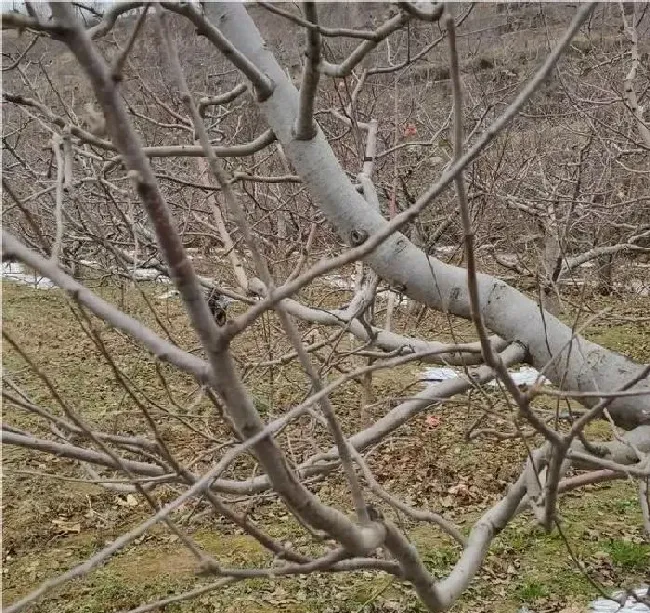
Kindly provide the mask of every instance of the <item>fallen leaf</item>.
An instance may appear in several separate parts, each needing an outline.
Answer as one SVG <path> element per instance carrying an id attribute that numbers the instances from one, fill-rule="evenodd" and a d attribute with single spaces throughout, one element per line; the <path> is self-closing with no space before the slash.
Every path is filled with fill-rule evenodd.
<path id="1" fill-rule="evenodd" d="M 407 125 L 404 130 L 404 136 L 408 137 L 417 135 L 417 129 L 414 124 L 407 124 Z"/>
<path id="2" fill-rule="evenodd" d="M 119 497 L 121 496 L 116 497 L 115 501 L 117 505 L 124 507 L 134 507 L 138 505 L 138 501 L 136 497 L 132 494 L 128 494 L 125 498 Z"/>

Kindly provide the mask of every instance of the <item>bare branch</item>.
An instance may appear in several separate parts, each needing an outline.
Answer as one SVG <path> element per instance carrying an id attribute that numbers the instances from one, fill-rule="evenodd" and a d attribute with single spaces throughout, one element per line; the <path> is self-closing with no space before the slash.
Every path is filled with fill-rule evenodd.
<path id="1" fill-rule="evenodd" d="M 321 46 L 320 33 L 314 29 L 308 29 L 306 37 L 307 48 L 306 55 L 307 60 L 304 67 L 300 92 L 300 103 L 296 125 L 296 139 L 301 140 L 310 140 L 316 134 L 317 128 L 313 117 L 315 96 L 317 91 L 320 74 L 318 69 L 321 58 Z M 304 2 L 304 8 L 306 17 L 309 22 L 314 24 L 318 23 L 316 4 L 312 2 Z"/>
<path id="2" fill-rule="evenodd" d="M 275 141 L 275 136 L 271 130 L 267 130 L 249 143 L 239 145 L 225 146 L 213 146 L 212 149 L 217 157 L 243 157 L 253 155 L 271 144 Z M 192 145 L 171 145 L 169 146 L 153 146 L 143 147 L 143 151 L 146 156 L 150 158 L 165 157 L 204 157 L 204 151 L 200 146 Z M 107 164 L 114 165 L 121 160 L 121 157 L 116 157 Z"/>
<path id="3" fill-rule="evenodd" d="M 4 91 L 2 96 L 7 102 L 11 102 L 15 104 L 34 107 L 47 119 L 60 128 L 65 128 L 67 124 L 66 120 L 62 117 L 56 115 L 44 105 L 32 98 L 14 94 Z M 107 150 L 115 150 L 115 146 L 109 141 L 104 140 L 77 126 L 70 125 L 71 134 L 85 142 Z"/>
<path id="4" fill-rule="evenodd" d="M 63 272 L 53 263 L 46 260 L 23 245 L 4 229 L 2 242 L 3 258 L 14 258 L 37 270 L 67 292 L 75 300 L 114 327 L 128 334 L 143 345 L 161 361 L 168 362 L 189 373 L 200 381 L 208 381 L 208 364 L 199 358 L 183 351 L 175 345 L 159 337 L 152 331 L 139 322 L 97 296 Z"/>
<path id="5" fill-rule="evenodd" d="M 206 107 L 210 106 L 228 104 L 247 91 L 247 87 L 245 84 L 241 83 L 230 91 L 222 94 L 211 96 L 205 96 L 200 99 L 198 105 L 199 114 L 203 116 Z"/>
<path id="6" fill-rule="evenodd" d="M 409 2 L 398 2 L 398 6 L 414 17 L 423 21 L 432 22 L 436 22 L 441 18 L 444 7 L 442 3 L 432 4 L 426 2 L 415 5 Z"/>
<path id="7" fill-rule="evenodd" d="M 178 4 L 170 3 L 162 3 L 168 10 L 176 12 L 188 18 L 196 27 L 199 35 L 204 36 L 229 59 L 229 61 L 245 75 L 253 85 L 257 93 L 259 101 L 264 101 L 273 93 L 274 83 L 263 73 L 251 61 L 238 51 L 228 39 L 223 35 L 221 31 L 207 20 L 196 5 L 189 3 Z"/>
<path id="8" fill-rule="evenodd" d="M 257 4 L 270 12 L 280 15 L 301 26 L 317 32 L 323 36 L 330 37 L 338 37 L 357 38 L 367 40 L 377 41 L 379 36 L 377 31 L 356 30 L 349 28 L 332 28 L 326 27 L 285 10 L 281 8 L 277 3 L 258 1 Z"/>
<path id="9" fill-rule="evenodd" d="M 111 30 L 117 21 L 118 17 L 124 13 L 144 5 L 144 2 L 123 2 L 114 5 L 107 11 L 104 14 L 101 20 L 96 24 L 88 29 L 88 34 L 93 40 L 103 36 Z"/>
<path id="10" fill-rule="evenodd" d="M 121 81 L 123 77 L 123 69 L 129 54 L 144 24 L 149 7 L 146 3 L 124 48 L 114 59 L 112 69 L 112 78 L 117 81 Z"/>
<path id="11" fill-rule="evenodd" d="M 56 206 L 55 210 L 56 232 L 55 240 L 52 248 L 51 257 L 52 262 L 56 265 L 60 254 L 64 229 L 63 220 L 63 199 L 65 176 L 64 160 L 62 152 L 63 142 L 59 136 L 55 135 L 51 140 L 51 148 L 57 164 L 56 193 Z"/>
<path id="12" fill-rule="evenodd" d="M 321 61 L 319 69 L 322 73 L 333 77 L 342 78 L 348 76 L 357 65 L 370 53 L 377 47 L 379 43 L 388 37 L 403 26 L 409 20 L 408 13 L 401 12 L 396 15 L 377 28 L 375 38 L 363 42 L 342 62 L 338 64 L 333 64 L 326 61 Z"/>

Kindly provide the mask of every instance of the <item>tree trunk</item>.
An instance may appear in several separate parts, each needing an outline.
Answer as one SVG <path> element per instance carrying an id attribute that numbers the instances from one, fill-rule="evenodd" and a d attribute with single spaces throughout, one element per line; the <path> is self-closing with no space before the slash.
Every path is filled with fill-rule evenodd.
<path id="1" fill-rule="evenodd" d="M 613 254 L 607 254 L 599 257 L 598 260 L 598 269 L 597 273 L 598 281 L 598 291 L 601 296 L 609 296 L 613 291 L 613 277 L 612 273 L 613 269 Z"/>

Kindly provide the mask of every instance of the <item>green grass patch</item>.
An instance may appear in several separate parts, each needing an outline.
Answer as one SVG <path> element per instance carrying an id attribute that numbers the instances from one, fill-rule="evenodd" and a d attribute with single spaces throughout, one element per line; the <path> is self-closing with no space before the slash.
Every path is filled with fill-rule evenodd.
<path id="1" fill-rule="evenodd" d="M 640 571 L 650 568 L 650 545 L 622 540 L 612 540 L 605 546 L 611 557 L 612 563 L 627 571 Z"/>

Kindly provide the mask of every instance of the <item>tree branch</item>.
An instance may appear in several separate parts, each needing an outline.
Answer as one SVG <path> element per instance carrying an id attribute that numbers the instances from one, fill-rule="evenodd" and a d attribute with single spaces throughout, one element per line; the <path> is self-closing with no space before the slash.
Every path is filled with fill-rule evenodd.
<path id="1" fill-rule="evenodd" d="M 306 54 L 306 62 L 304 67 L 300 92 L 298 116 L 296 123 L 296 140 L 309 140 L 314 137 L 318 129 L 313 117 L 315 96 L 317 91 L 320 74 L 318 69 L 321 59 L 321 46 L 320 33 L 314 29 L 308 29 L 306 36 L 307 49 Z M 312 2 L 304 2 L 304 8 L 306 17 L 309 22 L 314 24 L 318 23 L 316 4 Z"/>

